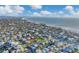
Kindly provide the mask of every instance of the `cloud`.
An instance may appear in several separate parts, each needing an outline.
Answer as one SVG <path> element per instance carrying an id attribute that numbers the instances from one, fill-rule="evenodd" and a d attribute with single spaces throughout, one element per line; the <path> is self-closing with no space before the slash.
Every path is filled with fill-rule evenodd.
<path id="1" fill-rule="evenodd" d="M 72 16 L 79 17 L 79 11 L 78 11 L 72 14 L 74 15 Z"/>
<path id="2" fill-rule="evenodd" d="M 58 11 L 58 14 L 63 15 L 65 13 L 62 11 Z"/>
<path id="3" fill-rule="evenodd" d="M 71 16 L 74 17 L 79 17 L 79 9 L 77 7 L 77 11 L 74 7 L 73 9 L 73 6 L 66 6 L 65 10 L 66 8 L 66 12 L 67 10 L 70 14 L 71 12 Z M 69 16 L 70 16 L 70 15 L 69 15 Z"/>
<path id="4" fill-rule="evenodd" d="M 24 9 L 23 7 L 19 6 L 10 6 L 6 5 L 8 6 L 0 6 L 0 14 L 1 16 L 5 16 L 8 15 L 6 16 L 10 15 L 14 15 L 12 16 L 18 15 L 23 13 Z"/>
<path id="5" fill-rule="evenodd" d="M 73 6 L 66 6 L 65 9 L 68 13 L 73 13 L 74 11 L 74 10 Z"/>
<path id="6" fill-rule="evenodd" d="M 24 9 L 23 7 L 19 6 L 15 6 L 15 9 L 14 10 L 18 13 L 23 13 Z"/>
<path id="7" fill-rule="evenodd" d="M 40 13 L 36 12 L 35 12 L 30 16 L 38 16 L 38 17 L 42 16 Z"/>
<path id="8" fill-rule="evenodd" d="M 10 9 L 10 6 L 7 6 L 3 7 L 5 6 L 0 6 L 0 14 L 6 14 L 14 12 Z"/>
<path id="9" fill-rule="evenodd" d="M 33 12 L 31 16 L 36 17 L 54 17 L 55 16 L 56 17 L 61 15 L 62 14 L 64 13 L 62 12 L 51 12 L 46 10 L 42 10 L 39 12 Z"/>
<path id="10" fill-rule="evenodd" d="M 34 16 L 39 16 L 43 17 L 44 16 L 48 16 L 52 15 L 52 12 L 46 11 L 47 10 L 42 10 L 39 12 L 35 12 L 31 15 Z"/>
<path id="11" fill-rule="evenodd" d="M 48 11 L 44 10 L 39 12 L 41 13 L 39 14 L 46 15 L 51 15 L 52 13 Z"/>
<path id="12" fill-rule="evenodd" d="M 31 8 L 37 10 L 38 9 L 42 9 L 42 6 L 40 5 L 31 5 Z"/>

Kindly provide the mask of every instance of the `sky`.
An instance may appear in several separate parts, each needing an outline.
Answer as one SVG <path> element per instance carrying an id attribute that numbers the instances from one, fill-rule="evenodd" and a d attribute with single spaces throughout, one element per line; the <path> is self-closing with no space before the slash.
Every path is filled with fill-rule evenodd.
<path id="1" fill-rule="evenodd" d="M 0 5 L 0 16 L 23 16 L 36 17 L 78 17 L 79 15 L 79 5 Z"/>

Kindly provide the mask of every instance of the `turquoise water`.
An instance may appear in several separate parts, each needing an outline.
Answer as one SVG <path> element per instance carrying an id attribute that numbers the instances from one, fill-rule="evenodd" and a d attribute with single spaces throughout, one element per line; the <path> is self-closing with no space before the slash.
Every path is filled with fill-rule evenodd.
<path id="1" fill-rule="evenodd" d="M 42 23 L 50 25 L 62 26 L 71 28 L 78 29 L 79 29 L 79 18 L 59 18 L 51 17 L 53 18 L 40 17 L 29 17 L 28 20 L 33 22 L 36 23 Z"/>

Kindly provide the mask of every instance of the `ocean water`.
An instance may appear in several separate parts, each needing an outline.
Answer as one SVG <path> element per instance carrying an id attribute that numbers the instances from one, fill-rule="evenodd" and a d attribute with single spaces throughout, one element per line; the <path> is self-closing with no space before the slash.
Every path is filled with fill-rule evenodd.
<path id="1" fill-rule="evenodd" d="M 79 27 L 79 18 L 68 18 L 62 17 L 64 18 L 57 17 L 59 18 L 55 17 L 50 18 L 46 17 L 29 17 L 28 20 L 33 22 L 36 23 L 41 23 L 49 25 L 52 25 L 53 27 L 53 25 L 65 27 L 70 28 L 77 29 L 78 31 Z"/>

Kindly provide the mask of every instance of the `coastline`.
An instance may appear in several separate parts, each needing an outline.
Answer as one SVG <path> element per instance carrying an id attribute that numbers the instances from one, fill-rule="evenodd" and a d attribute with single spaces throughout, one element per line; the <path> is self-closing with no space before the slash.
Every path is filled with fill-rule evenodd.
<path id="1" fill-rule="evenodd" d="M 77 29 L 72 28 L 63 26 L 54 25 L 46 24 L 49 26 L 60 28 L 64 30 L 71 31 L 72 32 L 79 33 L 79 30 Z"/>
<path id="2" fill-rule="evenodd" d="M 63 26 L 51 24 L 47 24 L 38 22 L 30 21 L 32 20 L 27 20 L 27 21 L 37 24 L 44 24 L 48 26 L 60 28 L 64 30 L 65 30 L 73 32 L 79 33 L 79 30 L 74 28 Z"/>
<path id="3" fill-rule="evenodd" d="M 77 29 L 76 29 L 69 27 L 56 25 L 52 24 L 54 25 L 50 24 L 45 24 L 45 25 L 53 27 L 60 28 L 64 30 L 72 32 L 79 33 L 79 30 Z M 45 23 L 34 22 L 29 20 L 29 22 L 31 22 L 37 24 L 43 24 Z"/>

